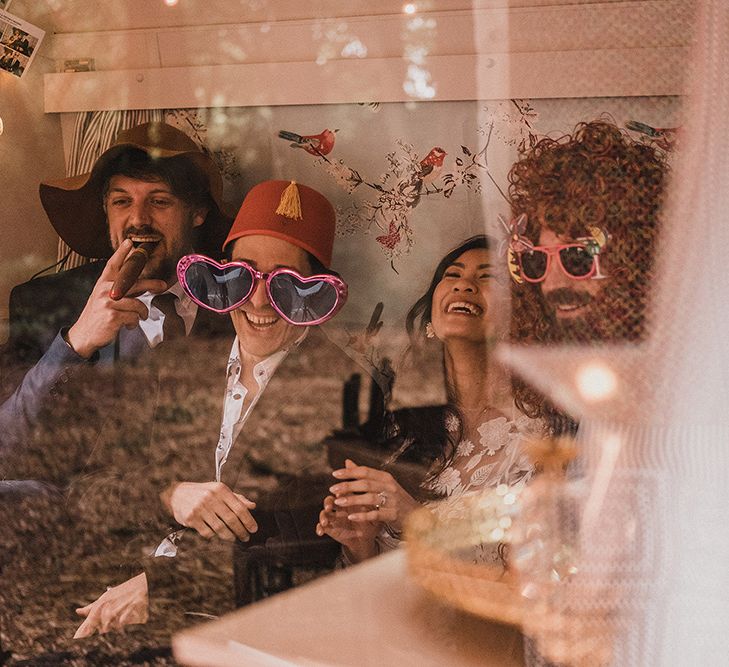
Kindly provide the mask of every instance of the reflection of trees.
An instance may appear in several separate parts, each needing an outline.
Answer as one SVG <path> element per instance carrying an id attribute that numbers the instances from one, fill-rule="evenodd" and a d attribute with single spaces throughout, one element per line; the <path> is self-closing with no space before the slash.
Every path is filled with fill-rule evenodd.
<path id="1" fill-rule="evenodd" d="M 66 657 L 50 664 L 105 664 L 140 664 L 122 657 L 138 651 L 147 651 L 150 660 L 161 647 L 169 645 L 170 634 L 182 624 L 197 620 L 183 615 L 186 610 L 212 609 L 214 613 L 224 613 L 232 607 L 232 571 L 218 552 L 204 549 L 180 566 L 186 585 L 176 594 L 160 591 L 168 606 L 164 619 L 122 634 L 116 633 L 78 643 L 71 639 L 81 620 L 73 609 L 97 598 L 107 586 L 122 582 L 136 569 L 131 565 L 159 541 L 159 518 L 152 510 L 149 497 L 171 477 L 194 474 L 201 450 L 212 457 L 220 424 L 225 366 L 231 341 L 201 342 L 184 356 L 112 369 L 100 366 L 85 368 L 55 400 L 41 427 L 35 430 L 22 455 L 3 463 L 8 477 L 41 480 L 52 483 L 64 496 L 51 498 L 32 496 L 15 507 L 0 503 L 2 551 L 0 563 L 6 565 L 0 590 L 0 616 L 5 637 L 3 648 L 31 661 L 46 653 L 67 652 Z M 171 659 L 152 664 L 173 664 Z"/>

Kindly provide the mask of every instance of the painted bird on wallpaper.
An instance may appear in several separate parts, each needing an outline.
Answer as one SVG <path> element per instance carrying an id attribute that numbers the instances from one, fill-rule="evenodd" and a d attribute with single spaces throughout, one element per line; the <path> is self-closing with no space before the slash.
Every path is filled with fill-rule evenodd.
<path id="1" fill-rule="evenodd" d="M 625 127 L 629 130 L 640 133 L 647 137 L 649 141 L 665 151 L 670 151 L 675 147 L 680 128 L 679 127 L 671 128 L 655 128 L 639 121 L 630 120 L 625 123 Z"/>
<path id="2" fill-rule="evenodd" d="M 326 129 L 316 135 L 300 135 L 293 132 L 282 130 L 277 134 L 281 138 L 291 142 L 291 147 L 302 148 L 312 155 L 317 156 L 324 156 L 330 153 L 334 146 L 335 142 L 335 134 L 338 130 L 332 130 Z"/>
<path id="3" fill-rule="evenodd" d="M 444 159 L 447 154 L 446 151 L 439 147 L 434 147 L 429 152 L 419 163 L 418 167 L 407 187 L 412 191 L 410 207 L 414 208 L 419 204 L 423 187 L 425 187 L 425 193 L 429 192 L 428 185 L 435 182 L 438 179 L 443 168 Z M 434 192 L 438 192 L 437 188 Z"/>
<path id="4" fill-rule="evenodd" d="M 438 179 L 442 170 L 445 156 L 447 155 L 446 151 L 439 147 L 433 147 L 425 158 L 420 161 L 419 166 L 418 178 L 419 190 L 424 184 L 427 192 L 427 186 Z"/>

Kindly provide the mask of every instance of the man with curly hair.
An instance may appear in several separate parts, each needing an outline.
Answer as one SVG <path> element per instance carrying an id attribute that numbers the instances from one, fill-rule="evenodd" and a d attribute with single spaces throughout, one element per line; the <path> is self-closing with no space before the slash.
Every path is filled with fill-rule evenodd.
<path id="1" fill-rule="evenodd" d="M 556 139 L 543 138 L 525 151 L 509 171 L 509 192 L 513 216 L 509 249 L 509 270 L 514 280 L 512 306 L 512 340 L 541 344 L 564 343 L 595 344 L 644 340 L 646 336 L 645 316 L 652 275 L 660 212 L 667 172 L 664 156 L 652 147 L 633 141 L 613 123 L 601 120 L 578 124 L 573 134 Z M 525 383 L 515 381 L 515 399 L 520 408 L 531 417 L 545 419 L 552 434 L 574 433 L 578 425 Z"/>
<path id="2" fill-rule="evenodd" d="M 509 191 L 514 218 L 511 248 L 512 277 L 520 284 L 518 291 L 525 299 L 515 299 L 515 308 L 531 309 L 534 316 L 515 320 L 536 322 L 536 330 L 517 332 L 517 336 L 545 342 L 611 342 L 642 340 L 645 335 L 645 310 L 653 269 L 654 251 L 666 174 L 665 159 L 653 148 L 633 141 L 615 125 L 603 119 L 577 125 L 574 133 L 558 139 L 543 138 L 528 150 L 513 166 L 509 174 Z"/>

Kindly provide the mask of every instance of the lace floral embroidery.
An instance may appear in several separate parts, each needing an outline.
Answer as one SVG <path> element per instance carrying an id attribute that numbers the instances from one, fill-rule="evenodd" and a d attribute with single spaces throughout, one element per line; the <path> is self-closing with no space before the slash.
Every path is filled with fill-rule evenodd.
<path id="1" fill-rule="evenodd" d="M 464 516 L 463 498 L 503 483 L 518 488 L 526 484 L 533 474 L 533 468 L 522 448 L 523 441 L 542 435 L 543 423 L 520 414 L 514 419 L 499 417 L 485 422 L 478 427 L 479 444 L 467 439 L 462 440 L 457 446 L 453 461 L 434 478 L 424 483 L 423 487 L 437 494 L 441 499 L 424 503 L 443 520 L 458 519 Z M 475 545 L 473 557 L 474 562 L 501 563 L 498 544 Z M 378 537 L 379 545 L 385 550 L 396 548 L 401 540 L 390 535 L 383 529 Z M 456 417 L 447 417 L 445 424 L 447 429 L 454 424 L 456 429 L 461 427 Z"/>
<path id="2" fill-rule="evenodd" d="M 485 450 L 488 456 L 493 456 L 498 451 L 504 447 L 507 443 L 511 442 L 510 438 L 515 424 L 504 417 L 500 417 L 491 420 L 480 425 L 477 430 L 480 436 L 480 443 Z"/>
<path id="3" fill-rule="evenodd" d="M 445 417 L 445 425 L 447 432 L 454 433 L 458 431 L 460 427 L 460 421 L 456 415 L 450 414 Z"/>
<path id="4" fill-rule="evenodd" d="M 474 446 L 473 442 L 469 440 L 463 440 L 458 444 L 456 455 L 457 457 L 466 456 L 470 455 L 473 452 Z"/>
<path id="5" fill-rule="evenodd" d="M 450 467 L 443 470 L 429 485 L 432 490 L 441 495 L 451 496 L 458 487 L 462 485 L 460 471 L 454 468 Z"/>
<path id="6" fill-rule="evenodd" d="M 527 482 L 533 471 L 531 464 L 523 451 L 522 445 L 523 441 L 539 434 L 541 430 L 541 422 L 521 415 L 513 419 L 498 417 L 484 422 L 478 428 L 479 440 L 478 445 L 466 438 L 458 444 L 453 461 L 447 466 L 433 479 L 426 483 L 426 487 L 445 499 L 432 503 L 433 507 L 439 514 L 443 510 L 450 517 L 457 513 L 458 500 L 464 496 L 502 483 L 512 485 Z"/>

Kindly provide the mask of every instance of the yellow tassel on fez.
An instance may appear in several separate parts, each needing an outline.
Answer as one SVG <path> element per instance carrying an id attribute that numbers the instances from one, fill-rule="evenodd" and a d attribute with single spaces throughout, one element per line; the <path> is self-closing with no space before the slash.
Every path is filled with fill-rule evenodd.
<path id="1" fill-rule="evenodd" d="M 275 212 L 278 214 L 293 220 L 302 220 L 302 214 L 300 198 L 298 188 L 295 181 L 291 181 L 290 185 L 283 191 L 279 205 Z"/>

